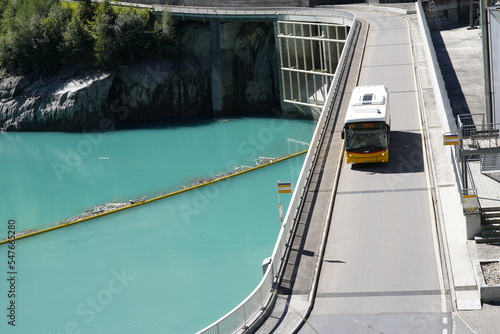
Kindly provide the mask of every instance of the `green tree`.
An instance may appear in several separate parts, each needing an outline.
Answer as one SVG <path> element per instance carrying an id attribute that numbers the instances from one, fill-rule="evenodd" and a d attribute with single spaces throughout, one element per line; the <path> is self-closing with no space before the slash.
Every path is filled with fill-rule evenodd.
<path id="1" fill-rule="evenodd" d="M 54 5 L 50 10 L 48 16 L 40 19 L 38 29 L 33 31 L 33 37 L 32 41 L 34 41 L 33 47 L 36 52 L 33 65 L 34 69 L 52 72 L 59 69 L 61 65 L 60 45 L 63 39 L 63 34 L 71 17 L 71 12 L 59 5 Z"/>
<path id="2" fill-rule="evenodd" d="M 160 21 L 154 23 L 154 32 L 153 32 L 155 44 L 154 47 L 154 53 L 159 54 L 164 54 L 171 51 L 171 47 L 174 43 L 174 29 L 173 22 L 170 11 L 168 9 L 165 5 Z"/>
<path id="3" fill-rule="evenodd" d="M 161 26 L 161 32 L 166 40 L 172 40 L 173 38 L 174 33 L 173 22 L 172 17 L 170 11 L 166 5 L 163 10 L 162 14 L 160 26 Z"/>
<path id="4" fill-rule="evenodd" d="M 0 67 L 9 71 L 25 73 L 30 71 L 53 72 L 64 66 L 75 65 L 89 66 L 99 68 L 112 68 L 120 64 L 136 62 L 146 57 L 166 54 L 174 41 L 174 30 L 170 12 L 166 8 L 160 21 L 156 23 L 150 10 L 114 7 L 107 0 L 103 3 L 94 3 L 90 0 L 80 0 L 75 7 L 75 3 L 62 3 L 58 0 L 0 0 Z"/>
<path id="5" fill-rule="evenodd" d="M 107 0 L 102 4 L 100 4 L 97 10 L 95 21 L 93 25 L 94 41 L 94 49 L 97 65 L 102 67 L 107 68 L 117 65 L 117 60 L 115 59 L 117 46 L 116 42 L 114 24 L 116 19 L 116 15 L 111 6 L 108 0 Z"/>
<path id="6" fill-rule="evenodd" d="M 83 24 L 88 24 L 88 23 L 93 21 L 94 20 L 95 12 L 95 6 L 92 0 L 80 0 L 79 3 L 79 7 L 78 14 L 79 18 Z"/>
<path id="7" fill-rule="evenodd" d="M 152 36 L 150 32 L 149 18 L 150 12 L 129 10 L 119 14 L 116 20 L 115 25 L 116 48 L 114 51 L 116 52 L 115 59 L 117 59 L 119 63 L 130 63 L 139 60 L 145 56 L 150 48 L 152 40 Z"/>
<path id="8" fill-rule="evenodd" d="M 93 47 L 93 41 L 91 36 L 77 13 L 73 15 L 71 19 L 66 26 L 64 31 L 62 34 L 62 40 L 59 47 L 62 60 L 65 65 L 92 63 Z"/>
<path id="9" fill-rule="evenodd" d="M 64 9 L 60 6 L 59 2 L 51 0 L 20 0 L 17 2 L 12 1 L 3 13 L 2 22 L 3 29 L 0 41 L 0 63 L 3 67 L 15 72 L 42 71 L 54 71 L 60 66 L 60 59 L 58 51 L 58 45 L 61 38 L 61 34 L 71 14 L 68 10 Z"/>
<path id="10" fill-rule="evenodd" d="M 0 0 L 0 17 L 2 17 L 3 13 L 7 7 L 8 3 L 8 0 Z"/>

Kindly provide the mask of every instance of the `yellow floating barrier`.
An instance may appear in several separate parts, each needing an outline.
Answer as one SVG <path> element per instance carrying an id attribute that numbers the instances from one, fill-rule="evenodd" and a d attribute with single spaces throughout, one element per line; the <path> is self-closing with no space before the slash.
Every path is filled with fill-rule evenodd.
<path id="1" fill-rule="evenodd" d="M 0 241 L 0 245 L 7 243 L 10 241 L 17 240 L 37 235 L 62 228 L 94 219 L 107 215 L 142 205 L 170 197 L 192 190 L 234 177 L 240 175 L 286 160 L 299 156 L 307 152 L 306 150 L 286 156 L 269 162 L 232 173 L 227 174 L 186 188 L 166 194 L 160 195 L 156 197 L 146 200 L 134 203 L 121 207 L 72 221 L 67 223 L 63 223 L 58 225 L 43 229 L 29 232 L 25 234 L 17 236 L 15 239 L 5 239 Z"/>

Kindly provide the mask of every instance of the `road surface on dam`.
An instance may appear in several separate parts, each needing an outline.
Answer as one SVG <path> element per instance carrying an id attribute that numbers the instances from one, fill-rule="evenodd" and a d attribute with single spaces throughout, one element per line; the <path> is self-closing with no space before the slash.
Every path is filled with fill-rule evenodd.
<path id="1" fill-rule="evenodd" d="M 433 213 L 429 183 L 422 143 L 422 133 L 412 52 L 410 26 L 405 18 L 387 13 L 370 13 L 361 11 L 356 13 L 358 18 L 369 23 L 368 32 L 358 85 L 385 84 L 389 90 L 392 121 L 391 131 L 390 161 L 386 164 L 342 165 L 328 238 L 313 310 L 300 331 L 304 333 L 452 333 L 451 304 L 448 290 L 445 285 Z M 344 100 L 350 97 L 346 94 Z"/>

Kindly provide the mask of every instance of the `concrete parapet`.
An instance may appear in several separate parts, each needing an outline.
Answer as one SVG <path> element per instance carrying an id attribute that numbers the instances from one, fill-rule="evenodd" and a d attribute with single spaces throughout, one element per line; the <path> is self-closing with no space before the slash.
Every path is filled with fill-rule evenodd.
<path id="1" fill-rule="evenodd" d="M 500 299 L 500 285 L 483 285 L 485 286 L 481 286 L 481 298 L 483 302 L 498 302 Z"/>

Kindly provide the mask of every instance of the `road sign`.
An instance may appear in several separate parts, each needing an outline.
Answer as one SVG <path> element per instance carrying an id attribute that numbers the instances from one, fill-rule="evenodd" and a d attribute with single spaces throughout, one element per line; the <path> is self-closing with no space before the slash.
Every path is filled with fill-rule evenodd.
<path id="1" fill-rule="evenodd" d="M 459 145 L 459 138 L 458 134 L 454 133 L 445 133 L 443 136 L 443 144 L 446 145 Z"/>

